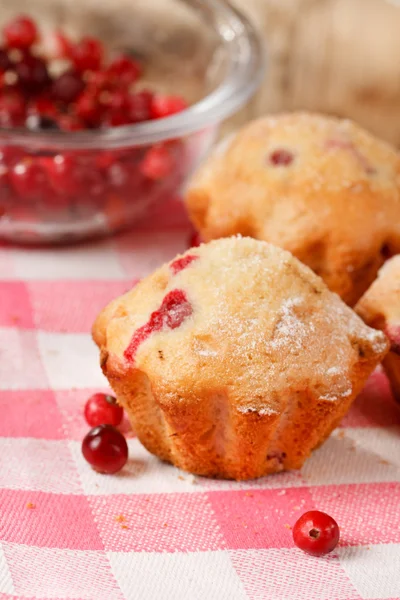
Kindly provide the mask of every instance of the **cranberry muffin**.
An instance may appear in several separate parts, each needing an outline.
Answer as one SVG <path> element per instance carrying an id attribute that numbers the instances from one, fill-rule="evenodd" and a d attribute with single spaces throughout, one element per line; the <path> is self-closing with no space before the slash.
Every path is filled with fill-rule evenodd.
<path id="1" fill-rule="evenodd" d="M 356 310 L 363 320 L 373 327 L 384 331 L 390 342 L 390 351 L 383 361 L 383 365 L 390 381 L 394 397 L 400 404 L 400 255 L 391 259 L 380 269 L 378 277 L 357 304 Z"/>
<path id="2" fill-rule="evenodd" d="M 190 184 L 186 197 L 186 203 L 191 219 L 205 241 L 238 233 L 267 241 L 287 249 L 321 276 L 331 290 L 337 292 L 347 304 L 354 305 L 375 278 L 379 268 L 387 257 L 400 252 L 400 158 L 395 150 L 350 121 L 303 113 L 294 113 L 260 119 L 245 126 L 222 149 L 218 149 L 200 168 Z"/>
<path id="3" fill-rule="evenodd" d="M 383 333 L 369 328 L 337 295 L 330 292 L 322 280 L 289 253 L 275 246 L 250 238 L 232 237 L 211 242 L 188 251 L 143 280 L 132 290 L 106 307 L 94 323 L 93 336 L 101 351 L 101 366 L 120 402 L 126 410 L 140 440 L 149 451 L 187 471 L 202 475 L 238 479 L 254 478 L 286 469 L 300 468 L 313 449 L 327 437 L 346 412 L 370 373 L 386 353 L 387 341 Z"/>

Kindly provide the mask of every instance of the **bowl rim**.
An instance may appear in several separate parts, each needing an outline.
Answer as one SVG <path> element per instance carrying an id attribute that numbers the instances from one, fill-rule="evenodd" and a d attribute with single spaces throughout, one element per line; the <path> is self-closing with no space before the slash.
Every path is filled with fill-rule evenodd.
<path id="1" fill-rule="evenodd" d="M 164 118 L 141 123 L 96 130 L 72 132 L 46 131 L 41 132 L 31 131 L 21 128 L 0 128 L 0 141 L 11 146 L 22 146 L 28 150 L 42 149 L 48 147 L 52 150 L 80 149 L 111 149 L 154 144 L 172 138 L 179 138 L 217 124 L 231 115 L 249 100 L 261 82 L 265 66 L 265 54 L 262 42 L 254 27 L 244 15 L 225 0 L 180 0 L 202 13 L 208 15 L 212 14 L 215 21 L 213 25 L 223 45 L 227 50 L 228 63 L 225 77 L 208 95 L 178 114 Z"/>

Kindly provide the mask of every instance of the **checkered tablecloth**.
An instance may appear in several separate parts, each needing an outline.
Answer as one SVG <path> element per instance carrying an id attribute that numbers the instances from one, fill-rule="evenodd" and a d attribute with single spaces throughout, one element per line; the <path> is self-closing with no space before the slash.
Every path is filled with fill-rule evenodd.
<path id="1" fill-rule="evenodd" d="M 376 372 L 343 424 L 300 470 L 245 483 L 210 480 L 185 474 L 149 455 L 131 433 L 129 439 L 130 461 L 118 476 L 101 476 L 90 469 L 81 456 L 80 445 L 87 428 L 81 410 L 89 394 L 107 388 L 98 365 L 98 353 L 88 334 L 94 317 L 109 300 L 127 290 L 140 278 L 187 247 L 191 231 L 178 202 L 171 202 L 151 217 L 139 230 L 115 238 L 68 248 L 47 249 L 0 247 L 0 599 L 178 600 L 356 600 L 400 598 L 400 409 L 393 403 L 383 373 Z M 336 552 L 326 558 L 311 558 L 293 546 L 290 528 L 303 511 L 317 507 L 337 518 L 343 536 Z"/>

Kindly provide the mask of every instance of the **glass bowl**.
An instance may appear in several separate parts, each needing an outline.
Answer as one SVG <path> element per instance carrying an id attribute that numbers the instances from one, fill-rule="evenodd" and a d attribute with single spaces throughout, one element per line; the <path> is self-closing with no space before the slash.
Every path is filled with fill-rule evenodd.
<path id="1" fill-rule="evenodd" d="M 53 243 L 68 242 L 111 233 L 131 225 L 142 218 L 155 204 L 177 194 L 213 143 L 220 123 L 237 110 L 251 97 L 261 79 L 263 68 L 260 41 L 248 21 L 223 0 L 118 0 L 118 11 L 109 0 L 84 0 L 72 3 L 68 0 L 1 0 L 0 25 L 20 13 L 32 15 L 45 34 L 59 28 L 75 36 L 92 35 L 101 38 L 110 50 L 129 52 L 140 60 L 144 68 L 143 86 L 154 91 L 182 95 L 191 106 L 181 113 L 165 118 L 132 125 L 78 132 L 43 131 L 38 132 L 21 129 L 0 129 L 0 238 L 19 243 Z M 169 169 L 161 176 L 147 176 L 141 167 L 144 156 L 155 146 L 168 149 Z M 15 189 L 8 176 L 10 168 L 21 172 L 35 161 L 40 177 L 23 189 Z M 55 169 L 56 177 L 50 176 L 48 169 Z"/>

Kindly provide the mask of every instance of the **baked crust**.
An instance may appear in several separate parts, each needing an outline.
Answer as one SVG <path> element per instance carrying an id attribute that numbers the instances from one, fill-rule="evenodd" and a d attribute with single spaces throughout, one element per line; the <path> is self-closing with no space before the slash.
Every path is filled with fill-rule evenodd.
<path id="1" fill-rule="evenodd" d="M 378 277 L 357 304 L 356 311 L 366 323 L 385 332 L 390 342 L 390 351 L 383 361 L 383 365 L 390 382 L 394 397 L 400 403 L 400 256 L 396 256 L 386 262 L 379 272 Z"/>
<path id="2" fill-rule="evenodd" d="M 345 413 L 370 373 L 387 351 L 387 342 L 384 334 L 369 328 L 308 268 L 283 249 L 249 238 L 234 237 L 204 244 L 187 252 L 140 282 L 134 289 L 110 304 L 98 317 L 93 328 L 93 337 L 101 349 L 101 363 L 104 372 L 129 416 L 140 440 L 148 450 L 165 460 L 196 474 L 237 479 L 248 479 L 287 469 L 300 468 L 313 449 L 327 437 Z"/>
<path id="3" fill-rule="evenodd" d="M 338 294 L 352 307 L 373 281 L 380 267 L 388 256 L 400 252 L 400 158 L 396 151 L 352 122 L 308 113 L 292 113 L 259 119 L 247 125 L 210 156 L 193 177 L 186 196 L 186 203 L 191 219 L 205 241 L 238 233 L 273 243 L 288 250 L 322 277 L 330 289 Z"/>

